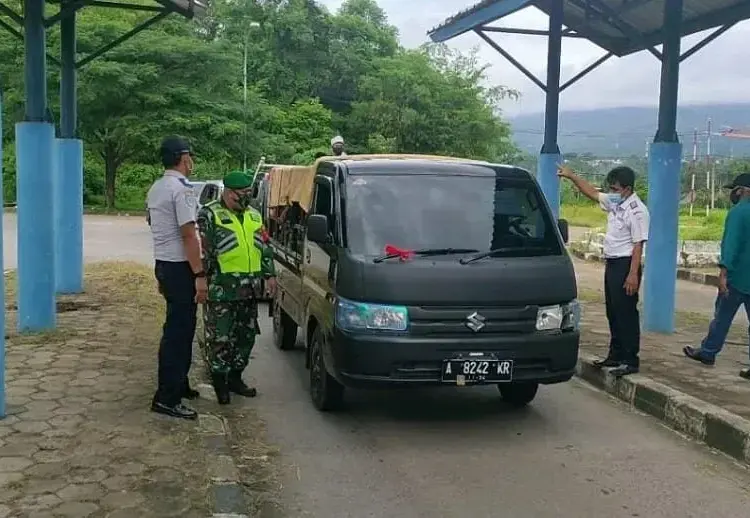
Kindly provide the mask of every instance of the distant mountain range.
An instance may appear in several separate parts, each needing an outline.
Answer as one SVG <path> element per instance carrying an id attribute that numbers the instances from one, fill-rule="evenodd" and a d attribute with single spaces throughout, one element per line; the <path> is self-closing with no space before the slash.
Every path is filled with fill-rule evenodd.
<path id="1" fill-rule="evenodd" d="M 624 157 L 634 155 L 645 155 L 646 143 L 652 141 L 656 130 L 657 112 L 656 107 L 621 107 L 583 111 L 564 111 L 560 113 L 559 143 L 562 153 L 589 153 L 603 157 Z M 678 109 L 677 126 L 685 155 L 692 156 L 693 148 L 694 130 L 698 129 L 699 155 L 705 156 L 708 131 L 707 122 L 710 117 L 712 123 L 711 149 L 714 156 L 737 157 L 750 156 L 750 139 L 728 138 L 717 135 L 729 127 L 750 132 L 750 104 L 733 104 L 684 105 Z M 523 150 L 530 153 L 538 153 L 542 143 L 545 116 L 541 113 L 516 116 L 510 119 L 516 144 Z"/>

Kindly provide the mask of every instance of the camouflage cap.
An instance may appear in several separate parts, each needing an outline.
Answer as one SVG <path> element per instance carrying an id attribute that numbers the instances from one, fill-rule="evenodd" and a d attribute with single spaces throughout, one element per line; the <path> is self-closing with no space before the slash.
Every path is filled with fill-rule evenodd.
<path id="1" fill-rule="evenodd" d="M 225 188 L 232 189 L 244 189 L 250 187 L 252 184 L 252 176 L 240 171 L 234 171 L 225 175 L 223 179 L 223 183 Z"/>

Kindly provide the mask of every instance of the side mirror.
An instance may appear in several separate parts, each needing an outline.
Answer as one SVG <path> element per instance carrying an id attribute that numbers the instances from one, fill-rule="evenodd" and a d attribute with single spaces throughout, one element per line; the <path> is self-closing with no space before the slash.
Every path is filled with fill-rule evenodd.
<path id="1" fill-rule="evenodd" d="M 559 219 L 557 224 L 564 243 L 567 245 L 569 241 L 569 224 L 567 220 L 563 219 Z"/>
<path id="2" fill-rule="evenodd" d="M 326 215 L 314 214 L 307 217 L 307 239 L 318 244 L 325 244 L 329 241 L 328 222 Z"/>

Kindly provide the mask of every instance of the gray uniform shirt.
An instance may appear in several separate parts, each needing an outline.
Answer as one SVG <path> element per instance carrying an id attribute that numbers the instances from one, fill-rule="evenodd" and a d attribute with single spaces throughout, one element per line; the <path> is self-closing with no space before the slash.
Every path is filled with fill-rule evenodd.
<path id="1" fill-rule="evenodd" d="M 182 235 L 180 227 L 188 223 L 196 221 L 197 204 L 193 188 L 184 175 L 177 171 L 167 170 L 162 177 L 155 182 L 150 189 L 147 196 L 147 205 L 149 213 L 155 260 L 174 262 L 187 261 Z"/>

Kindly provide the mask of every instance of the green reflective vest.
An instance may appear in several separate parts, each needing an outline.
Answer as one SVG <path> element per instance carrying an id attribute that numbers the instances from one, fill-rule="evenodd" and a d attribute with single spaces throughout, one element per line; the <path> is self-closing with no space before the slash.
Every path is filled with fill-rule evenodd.
<path id="1" fill-rule="evenodd" d="M 259 238 L 256 234 L 262 227 L 262 219 L 259 213 L 253 209 L 248 209 L 244 212 L 242 222 L 235 213 L 218 204 L 209 206 L 214 216 L 214 223 L 216 227 L 228 230 L 230 233 L 214 244 L 217 261 L 221 274 L 240 273 L 246 273 L 257 274 L 261 272 L 262 243 L 255 243 Z"/>

